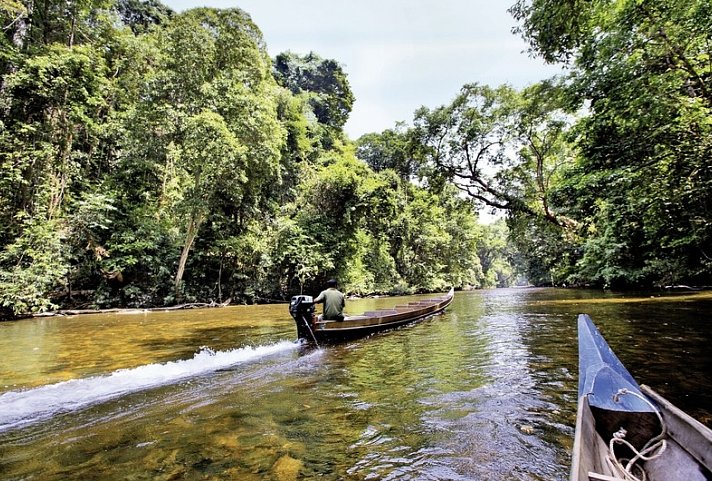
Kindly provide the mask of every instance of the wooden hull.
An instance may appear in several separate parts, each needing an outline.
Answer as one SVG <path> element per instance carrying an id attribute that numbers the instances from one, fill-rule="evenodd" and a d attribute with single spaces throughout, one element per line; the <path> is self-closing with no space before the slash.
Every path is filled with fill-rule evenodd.
<path id="1" fill-rule="evenodd" d="M 372 334 L 397 328 L 407 324 L 417 322 L 442 312 L 449 306 L 454 296 L 454 292 L 451 288 L 448 293 L 442 296 L 410 303 L 409 305 L 397 306 L 391 309 L 366 312 L 356 316 L 348 316 L 342 321 L 312 321 L 308 327 L 304 325 L 307 320 L 300 318 L 296 319 L 299 336 L 308 342 L 327 343 L 341 342 L 368 336 Z"/>
<path id="2" fill-rule="evenodd" d="M 648 386 L 635 386 L 639 395 L 649 400 L 655 409 L 617 409 L 617 405 L 609 405 L 602 395 L 595 392 L 600 386 L 603 391 L 607 390 L 608 377 L 604 377 L 602 382 L 581 379 L 580 388 L 586 386 L 594 391 L 580 391 L 570 481 L 609 480 L 626 479 L 607 459 L 610 455 L 609 443 L 612 433 L 623 427 L 626 431 L 625 439 L 640 450 L 647 441 L 661 434 L 665 429 L 665 448 L 651 452 L 654 459 L 637 462 L 645 472 L 648 481 L 712 481 L 712 431 L 677 408 Z M 586 338 L 586 330 L 593 326 L 587 315 L 579 317 L 579 335 L 580 371 L 585 377 L 596 376 L 598 370 L 585 365 L 585 353 L 592 348 Z M 617 359 L 605 342 L 600 349 L 609 349 L 602 354 L 602 359 L 612 355 L 615 370 L 625 369 L 622 365 L 616 366 Z M 621 454 L 624 449 L 620 443 L 614 450 L 621 456 L 631 457 L 631 453 Z M 627 379 L 631 375 L 626 371 L 620 376 Z M 594 326 L 595 335 L 601 336 Z M 631 386 L 625 386 L 630 393 Z M 632 474 L 640 474 L 634 469 Z M 661 425 L 657 410 L 662 419 Z"/>

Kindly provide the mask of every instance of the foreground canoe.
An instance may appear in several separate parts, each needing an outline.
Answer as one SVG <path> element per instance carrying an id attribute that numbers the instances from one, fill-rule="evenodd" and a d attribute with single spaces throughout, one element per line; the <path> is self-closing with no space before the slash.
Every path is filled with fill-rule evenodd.
<path id="1" fill-rule="evenodd" d="M 677 408 L 649 387 L 639 385 L 615 355 L 589 317 L 582 314 L 578 319 L 579 353 L 579 396 L 571 475 L 571 481 L 609 481 L 613 480 L 640 481 L 712 481 L 712 431 Z"/>
<path id="2" fill-rule="evenodd" d="M 430 317 L 445 310 L 452 301 L 454 294 L 452 287 L 448 293 L 437 297 L 411 302 L 406 305 L 400 305 L 393 308 L 366 312 L 362 314 L 353 316 L 346 316 L 343 321 L 329 321 L 317 320 L 312 296 L 294 296 L 290 303 L 290 313 L 296 322 L 298 338 L 302 339 L 309 343 L 327 343 L 338 342 L 367 336 L 374 333 L 392 329 Z"/>

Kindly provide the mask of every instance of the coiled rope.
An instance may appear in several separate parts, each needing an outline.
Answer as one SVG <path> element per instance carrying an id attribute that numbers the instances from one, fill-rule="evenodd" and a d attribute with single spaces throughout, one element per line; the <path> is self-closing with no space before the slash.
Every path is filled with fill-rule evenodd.
<path id="1" fill-rule="evenodd" d="M 614 434 L 609 443 L 609 452 L 606 458 L 609 468 L 619 477 L 626 481 L 647 481 L 647 476 L 642 466 L 636 463 L 641 460 L 644 461 L 649 461 L 657 458 L 663 454 L 667 447 L 667 443 L 665 439 L 667 433 L 667 429 L 660 412 L 657 407 L 642 395 L 636 392 L 623 388 L 618 391 L 613 397 L 613 401 L 618 403 L 621 396 L 626 395 L 632 395 L 637 397 L 649 405 L 655 412 L 659 420 L 662 430 L 660 434 L 652 438 L 645 444 L 641 450 L 637 450 L 630 442 L 625 439 L 627 432 L 622 428 Z M 615 445 L 620 444 L 628 447 L 634 455 L 631 459 L 619 458 L 615 455 Z"/>

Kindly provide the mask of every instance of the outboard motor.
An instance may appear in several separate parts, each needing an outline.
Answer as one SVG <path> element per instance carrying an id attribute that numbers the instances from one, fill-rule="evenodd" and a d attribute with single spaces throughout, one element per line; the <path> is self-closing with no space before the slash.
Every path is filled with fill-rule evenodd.
<path id="1" fill-rule="evenodd" d="M 291 315 L 296 321 L 298 338 L 303 339 L 310 343 L 317 343 L 312 329 L 312 325 L 314 320 L 315 308 L 312 296 L 304 295 L 299 295 L 297 296 L 293 296 L 290 302 L 289 309 Z"/>

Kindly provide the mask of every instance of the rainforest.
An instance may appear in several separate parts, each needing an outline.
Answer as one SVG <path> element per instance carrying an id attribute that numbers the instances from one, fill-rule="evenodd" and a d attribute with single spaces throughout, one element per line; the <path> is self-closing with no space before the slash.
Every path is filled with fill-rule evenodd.
<path id="1" fill-rule="evenodd" d="M 561 75 L 517 90 L 508 85 L 466 84 L 452 94 L 450 104 L 419 107 L 410 121 L 351 140 L 343 129 L 359 92 L 353 92 L 340 60 L 286 51 L 271 58 L 259 27 L 242 9 L 199 8 L 177 13 L 156 0 L 0 0 L 0 283 L 0 319 L 63 308 L 154 307 L 190 303 L 248 303 L 282 301 L 296 293 L 318 291 L 327 279 L 337 277 L 344 291 L 357 295 L 530 285 L 581 286 L 611 289 L 638 289 L 712 286 L 712 4 L 707 0 L 518 0 L 508 8 L 532 54 L 564 68 Z M 484 210 L 498 212 L 498 221 L 483 223 L 478 215 Z"/>

